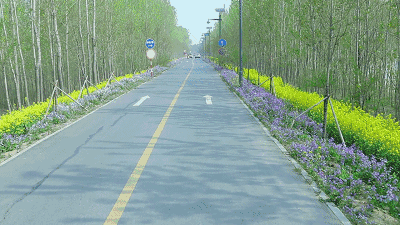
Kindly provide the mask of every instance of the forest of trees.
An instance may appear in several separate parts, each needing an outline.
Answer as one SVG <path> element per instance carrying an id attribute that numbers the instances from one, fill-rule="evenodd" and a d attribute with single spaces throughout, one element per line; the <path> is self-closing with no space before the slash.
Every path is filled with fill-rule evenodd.
<path id="1" fill-rule="evenodd" d="M 55 81 L 58 80 L 58 85 L 67 92 L 79 89 L 83 83 L 83 77 L 88 76 L 91 83 L 98 83 L 108 78 L 113 71 L 118 76 L 149 68 L 149 62 L 145 55 L 146 49 L 145 40 L 151 38 L 155 40 L 157 56 L 152 64 L 164 64 L 174 57 L 180 57 L 184 49 L 189 49 L 191 43 L 189 37 L 188 30 L 177 25 L 176 12 L 168 0 L 0 0 L 0 114 L 30 105 L 34 102 L 41 102 L 50 97 Z"/>
<path id="2" fill-rule="evenodd" d="M 327 73 L 330 77 L 330 93 L 333 98 L 351 103 L 355 107 L 359 107 L 374 115 L 380 113 L 394 115 L 398 120 L 400 116 L 400 70 L 397 69 L 400 64 L 400 0 L 247 0 L 243 0 L 243 29 L 243 67 L 256 69 L 267 76 L 281 76 L 284 81 L 305 91 L 315 92 L 325 96 Z M 232 0 L 229 12 L 222 15 L 222 38 L 227 40 L 226 50 L 228 54 L 224 57 L 218 56 L 219 22 L 215 26 L 207 40 L 207 48 L 213 56 L 218 57 L 220 61 L 238 66 L 239 62 L 239 0 Z"/>

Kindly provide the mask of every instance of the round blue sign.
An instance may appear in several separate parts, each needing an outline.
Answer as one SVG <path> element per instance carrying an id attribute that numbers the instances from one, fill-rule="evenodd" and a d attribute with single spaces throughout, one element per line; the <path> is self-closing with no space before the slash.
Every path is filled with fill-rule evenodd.
<path id="1" fill-rule="evenodd" d="M 225 39 L 220 39 L 218 43 L 220 45 L 218 46 L 224 47 L 222 46 L 226 46 L 227 43 Z"/>
<path id="2" fill-rule="evenodd" d="M 147 39 L 145 44 L 147 48 L 152 49 L 150 48 L 154 48 L 155 44 L 154 40 L 152 39 Z"/>

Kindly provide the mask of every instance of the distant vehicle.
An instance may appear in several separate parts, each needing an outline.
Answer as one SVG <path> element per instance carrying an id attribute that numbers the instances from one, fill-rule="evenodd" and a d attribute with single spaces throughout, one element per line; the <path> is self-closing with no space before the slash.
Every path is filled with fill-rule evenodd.
<path id="1" fill-rule="evenodd" d="M 189 58 L 193 58 L 193 55 L 191 54 L 190 53 Z"/>
<path id="2" fill-rule="evenodd" d="M 201 58 L 201 56 L 202 55 L 198 54 L 194 57 L 197 58 Z"/>

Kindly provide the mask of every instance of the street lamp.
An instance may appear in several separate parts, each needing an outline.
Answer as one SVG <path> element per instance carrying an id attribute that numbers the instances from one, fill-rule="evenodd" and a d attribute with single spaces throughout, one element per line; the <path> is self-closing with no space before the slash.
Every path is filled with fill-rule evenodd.
<path id="1" fill-rule="evenodd" d="M 219 31 L 220 30 L 219 34 L 219 38 L 221 38 L 221 31 L 222 23 L 221 14 L 225 12 L 225 5 L 224 3 L 224 8 L 216 8 L 215 11 L 218 12 L 219 12 L 219 19 L 208 19 L 207 23 L 209 24 L 211 22 L 208 20 L 218 20 L 219 22 L 219 29 L 220 27 Z"/>
<path id="2" fill-rule="evenodd" d="M 225 5 L 224 3 L 224 8 L 216 8 L 215 11 L 218 12 L 219 12 L 219 29 L 220 27 L 219 31 L 220 30 L 219 34 L 219 38 L 221 39 L 221 35 L 222 21 L 221 14 L 225 12 Z"/>

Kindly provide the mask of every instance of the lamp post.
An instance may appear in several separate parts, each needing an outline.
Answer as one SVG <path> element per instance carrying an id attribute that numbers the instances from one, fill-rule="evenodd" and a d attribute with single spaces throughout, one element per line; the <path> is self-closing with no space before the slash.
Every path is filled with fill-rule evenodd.
<path id="1" fill-rule="evenodd" d="M 222 20 L 221 16 L 225 11 L 225 5 L 224 3 L 224 8 L 216 8 L 215 11 L 218 12 L 219 12 L 219 20 L 218 18 L 219 22 L 219 37 L 221 40 L 221 36 Z"/>
<path id="2" fill-rule="evenodd" d="M 225 5 L 224 3 L 224 8 L 216 8 L 215 11 L 218 12 L 219 12 L 219 19 L 209 19 L 208 22 L 207 21 L 208 25 L 210 22 L 209 20 L 218 20 L 219 22 L 219 39 L 221 39 L 222 33 L 221 35 L 222 31 L 222 20 L 221 16 L 223 12 L 224 14 L 225 10 Z M 220 64 L 220 60 L 219 59 L 218 64 Z"/>
<path id="3" fill-rule="evenodd" d="M 239 55 L 240 60 L 239 75 L 239 84 L 241 88 L 242 86 L 242 74 L 243 76 L 242 67 L 242 0 L 239 0 L 239 36 L 240 44 Z"/>

